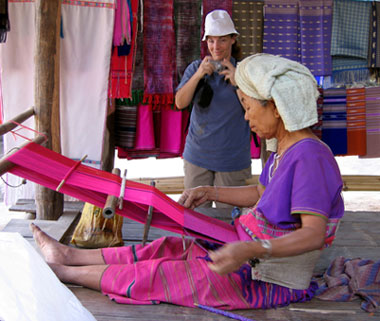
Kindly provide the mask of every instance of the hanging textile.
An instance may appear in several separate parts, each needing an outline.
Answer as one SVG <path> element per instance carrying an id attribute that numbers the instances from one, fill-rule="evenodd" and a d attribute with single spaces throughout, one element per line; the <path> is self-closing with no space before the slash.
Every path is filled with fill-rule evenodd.
<path id="1" fill-rule="evenodd" d="M 241 47 L 242 51 L 242 58 L 244 58 L 257 53 L 261 53 L 263 44 L 262 45 L 263 23 L 264 19 L 263 12 L 264 1 L 255 1 L 237 0 L 233 0 L 233 11 L 232 16 L 236 29 L 239 33 L 238 41 Z"/>
<path id="2" fill-rule="evenodd" d="M 151 150 L 155 148 L 155 141 L 153 117 L 153 113 L 149 106 L 140 104 L 138 107 L 137 126 L 136 140 L 135 149 L 138 150 Z"/>
<path id="3" fill-rule="evenodd" d="M 368 63 L 368 50 L 371 10 L 371 2 L 354 1 L 334 0 L 333 11 L 332 35 L 331 42 L 331 54 L 333 57 L 333 81 L 335 85 L 340 84 L 350 84 L 356 82 L 362 82 L 369 78 Z"/>
<path id="4" fill-rule="evenodd" d="M 110 72 L 110 80 L 109 84 L 110 86 L 108 96 L 112 98 L 132 98 L 132 82 L 134 70 L 134 63 L 136 55 L 136 42 L 138 23 L 138 16 L 137 16 L 139 0 L 131 0 L 131 6 L 129 9 L 127 5 L 129 1 L 123 6 L 127 6 L 127 12 L 131 11 L 132 15 L 131 18 L 132 22 L 131 29 L 131 35 L 129 41 L 129 53 L 126 55 L 119 55 L 120 46 L 113 47 L 112 52 Z M 127 41 L 127 39 L 123 39 L 122 32 L 116 32 L 117 29 L 115 25 L 114 33 L 114 43 L 121 43 L 123 40 Z M 119 16 L 115 18 L 115 23 L 120 20 L 122 21 L 128 18 L 127 17 L 121 16 L 116 9 L 115 15 L 119 14 Z M 117 40 L 115 40 L 115 33 L 118 33 Z"/>
<path id="5" fill-rule="evenodd" d="M 368 55 L 368 42 L 371 11 L 371 2 L 338 0 L 334 0 L 333 11 L 334 12 L 332 26 L 331 55 L 338 56 L 346 56 L 367 59 Z"/>
<path id="6" fill-rule="evenodd" d="M 132 149 L 118 148 L 118 158 L 134 159 L 151 157 L 162 158 L 178 157 L 182 155 L 186 136 L 186 127 L 190 113 L 187 110 L 179 111 L 168 109 L 159 111 L 153 109 L 148 105 L 140 104 L 137 109 L 137 121 L 135 147 Z"/>
<path id="7" fill-rule="evenodd" d="M 347 152 L 347 134 L 346 111 L 346 91 L 345 87 L 340 89 L 326 89 L 323 93 L 323 116 L 322 135 L 322 139 L 330 148 L 334 155 L 345 155 Z"/>
<path id="8" fill-rule="evenodd" d="M 330 52 L 332 21 L 332 13 L 333 5 L 332 0 L 299 0 L 300 40 L 300 45 L 301 63 L 310 69 L 314 76 L 318 76 L 331 75 L 332 69 L 332 61 Z"/>
<path id="9" fill-rule="evenodd" d="M 205 18 L 209 12 L 210 12 L 217 9 L 223 9 L 227 11 L 232 18 L 232 0 L 203 0 L 203 5 L 202 3 L 203 11 L 201 33 L 201 39 L 203 39 Z M 209 54 L 208 52 L 207 43 L 206 41 L 201 41 L 201 56 L 202 58 Z"/>
<path id="10" fill-rule="evenodd" d="M 134 70 L 132 78 L 132 91 L 143 91 L 144 89 L 144 63 L 143 44 L 143 40 L 142 25 L 138 25 L 136 29 L 137 35 L 136 34 L 135 48 L 136 54 L 135 52 Z M 142 9 L 139 5 L 138 11 L 138 15 L 137 20 L 141 15 Z"/>
<path id="11" fill-rule="evenodd" d="M 8 34 L 6 42 L 0 45 L 0 62 L 2 93 L 3 103 L 2 110 L 3 120 L 7 121 L 15 117 L 29 108 L 34 105 L 34 58 L 35 36 L 35 8 L 34 1 L 26 1 L 22 2 L 9 0 L 8 9 L 9 18 L 12 23 L 12 28 Z M 19 177 L 8 174 L 4 177 L 7 183 L 13 186 L 20 186 L 17 188 L 12 188 L 5 184 L 4 187 L 4 200 L 6 205 L 11 205 L 21 198 L 34 199 L 34 184 L 30 182 L 24 185 Z M 4 134 L 4 148 L 5 154 L 20 144 L 20 138 L 10 133 Z M 34 129 L 34 120 L 32 116 L 22 124 L 28 127 Z M 19 133 L 29 138 L 33 138 L 34 134 L 32 131 L 23 130 Z"/>
<path id="12" fill-rule="evenodd" d="M 369 87 L 365 89 L 366 103 L 366 142 L 367 148 L 365 157 L 380 157 L 380 87 Z"/>
<path id="13" fill-rule="evenodd" d="M 178 156 L 182 154 L 184 145 L 183 144 L 184 130 L 184 126 L 187 122 L 188 110 L 181 111 L 171 110 L 162 110 L 161 113 L 161 123 L 160 154 L 159 158 L 163 158 L 172 157 L 174 155 Z"/>
<path id="14" fill-rule="evenodd" d="M 264 7 L 264 27 L 263 48 L 263 52 L 281 56 L 295 61 L 300 62 L 300 53 L 298 45 L 299 37 L 298 0 L 287 1 L 286 4 L 280 0 L 266 0 Z"/>
<path id="15" fill-rule="evenodd" d="M 135 144 L 136 128 L 137 110 L 137 106 L 133 106 L 123 105 L 118 101 L 116 105 L 115 116 L 115 145 L 119 147 L 126 148 L 134 148 Z"/>
<path id="16" fill-rule="evenodd" d="M 265 4 L 263 52 L 282 56 L 301 63 L 308 67 L 315 76 L 331 75 L 332 69 L 330 51 L 331 36 L 332 14 L 332 0 L 317 1 L 313 0 L 295 0 L 284 2 L 280 0 L 266 0 Z"/>
<path id="17" fill-rule="evenodd" d="M 201 0 L 174 0 L 174 16 L 176 35 L 176 64 L 177 72 L 176 70 L 177 77 L 175 87 L 178 85 L 187 66 L 193 61 L 200 58 L 200 43 L 199 41 L 200 37 L 201 15 Z"/>
<path id="18" fill-rule="evenodd" d="M 116 0 L 115 17 L 114 23 L 113 46 L 121 46 L 125 43 L 130 44 L 132 37 L 132 27 L 131 23 L 133 19 L 131 15 L 130 1 L 124 0 Z"/>
<path id="19" fill-rule="evenodd" d="M 368 66 L 372 68 L 380 67 L 380 42 L 379 44 L 380 38 L 380 24 L 378 20 L 380 13 L 380 2 L 372 2 L 371 15 L 370 25 L 368 53 Z"/>
<path id="20" fill-rule="evenodd" d="M 7 34 L 10 30 L 10 25 L 8 11 L 8 0 L 0 0 L 0 43 L 2 43 L 6 42 L 7 36 Z"/>
<path id="21" fill-rule="evenodd" d="M 161 1 L 163 0 L 150 0 L 144 2 L 144 72 L 144 103 L 149 105 L 155 109 L 159 109 L 170 108 L 174 102 L 174 91 L 173 84 L 175 77 L 175 49 L 175 37 L 173 17 L 174 10 L 173 5 L 173 0 Z"/>
<path id="22" fill-rule="evenodd" d="M 79 1 L 63 0 L 62 7 L 63 32 L 64 37 L 61 41 L 61 61 L 60 75 L 61 79 L 60 102 L 61 132 L 61 142 L 62 154 L 73 159 L 80 159 L 87 154 L 86 163 L 99 167 L 102 155 L 103 135 L 107 113 L 107 101 L 114 20 L 115 5 L 113 0 Z"/>
<path id="23" fill-rule="evenodd" d="M 322 88 L 318 88 L 320 95 L 317 100 L 317 106 L 318 122 L 311 127 L 312 130 L 315 135 L 320 139 L 322 139 L 322 134 L 323 114 L 323 90 Z"/>
<path id="24" fill-rule="evenodd" d="M 346 90 L 347 94 L 347 104 L 346 102 L 347 110 L 347 155 L 361 155 L 361 156 L 366 154 L 366 107 L 365 88 L 350 88 Z"/>

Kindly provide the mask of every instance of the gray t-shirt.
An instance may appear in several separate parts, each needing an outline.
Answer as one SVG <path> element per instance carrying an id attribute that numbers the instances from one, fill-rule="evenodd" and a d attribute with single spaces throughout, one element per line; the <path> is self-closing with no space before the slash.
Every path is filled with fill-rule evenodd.
<path id="1" fill-rule="evenodd" d="M 248 122 L 244 118 L 244 110 L 240 103 L 236 93 L 236 88 L 224 80 L 224 76 L 214 72 L 211 76 L 206 76 L 208 83 L 213 90 L 213 97 L 209 106 L 205 108 L 201 107 L 196 103 L 199 92 L 194 97 L 189 129 L 183 155 L 184 159 L 193 164 L 206 169 L 214 171 L 223 172 L 237 171 L 247 168 L 251 165 L 250 140 L 250 130 Z M 202 60 L 196 60 L 189 65 L 185 71 L 177 90 L 181 88 L 193 75 L 197 70 Z M 235 65 L 235 60 L 231 57 L 231 62 Z"/>

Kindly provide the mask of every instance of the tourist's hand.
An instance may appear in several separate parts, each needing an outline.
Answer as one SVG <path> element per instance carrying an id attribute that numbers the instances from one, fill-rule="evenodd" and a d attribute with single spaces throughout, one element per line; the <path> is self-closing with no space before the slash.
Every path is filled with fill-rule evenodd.
<path id="1" fill-rule="evenodd" d="M 220 74 L 225 76 L 225 81 L 229 81 L 231 85 L 236 86 L 235 77 L 235 71 L 236 69 L 228 59 L 223 59 L 222 64 L 222 65 L 226 67 L 227 68 L 220 72 Z"/>
<path id="2" fill-rule="evenodd" d="M 203 186 L 199 187 L 198 187 L 190 189 L 186 189 L 182 194 L 179 200 L 178 199 L 178 203 L 187 208 L 189 208 L 194 209 L 194 208 L 199 206 L 204 203 L 208 200 L 207 189 L 209 187 Z"/>
<path id="3" fill-rule="evenodd" d="M 202 61 L 199 67 L 198 68 L 197 73 L 200 79 L 204 77 L 207 73 L 207 75 L 211 75 L 214 71 L 214 69 L 213 65 L 208 61 L 212 60 L 211 56 L 206 56 Z"/>
<path id="4" fill-rule="evenodd" d="M 233 242 L 225 245 L 216 251 L 212 252 L 209 252 L 209 256 L 213 262 L 208 263 L 211 270 L 219 274 L 223 275 L 238 270 L 242 265 L 248 261 L 251 256 L 250 255 L 246 242 Z"/>

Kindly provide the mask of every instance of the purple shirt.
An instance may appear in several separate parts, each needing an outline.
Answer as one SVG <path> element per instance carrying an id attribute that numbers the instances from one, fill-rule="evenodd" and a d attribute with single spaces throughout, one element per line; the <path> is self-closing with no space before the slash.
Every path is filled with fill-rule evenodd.
<path id="1" fill-rule="evenodd" d="M 304 213 L 321 216 L 330 219 L 342 218 L 344 212 L 344 204 L 341 194 L 343 183 L 339 169 L 335 159 L 330 149 L 322 142 L 311 138 L 307 138 L 300 141 L 293 145 L 283 154 L 278 163 L 277 168 L 273 173 L 275 157 L 274 152 L 267 161 L 259 180 L 261 184 L 265 187 L 265 191 L 262 196 L 257 205 L 257 209 L 266 217 L 269 222 L 282 228 L 288 228 L 301 221 L 299 215 L 293 214 Z"/>

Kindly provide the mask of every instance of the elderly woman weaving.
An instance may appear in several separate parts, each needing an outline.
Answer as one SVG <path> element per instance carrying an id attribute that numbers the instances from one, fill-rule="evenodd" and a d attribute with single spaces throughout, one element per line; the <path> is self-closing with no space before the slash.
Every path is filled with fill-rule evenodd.
<path id="1" fill-rule="evenodd" d="M 330 150 L 312 134 L 309 127 L 317 121 L 316 101 L 318 94 L 315 80 L 307 68 L 297 63 L 280 57 L 264 54 L 259 54 L 247 58 L 238 65 L 235 77 L 238 88 L 237 93 L 245 111 L 245 117 L 253 131 L 263 138 L 277 140 L 277 152 L 272 154 L 265 166 L 258 186 L 226 187 L 203 186 L 185 191 L 179 201 L 184 206 L 194 208 L 207 201 L 214 200 L 246 208 L 234 224 L 240 240 L 208 251 L 195 240 L 186 239 L 186 251 L 181 238 L 173 237 L 161 238 L 144 247 L 136 246 L 90 250 L 84 250 L 68 247 L 55 241 L 37 227 L 32 225 L 34 236 L 45 258 L 60 279 L 65 282 L 75 283 L 98 290 L 120 303 L 135 304 L 152 304 L 167 302 L 187 306 L 198 304 L 229 309 L 269 308 L 311 299 L 317 286 L 311 279 L 313 270 L 322 248 L 332 243 L 339 219 L 343 216 L 344 208 L 341 196 L 342 182 L 338 167 Z"/>

